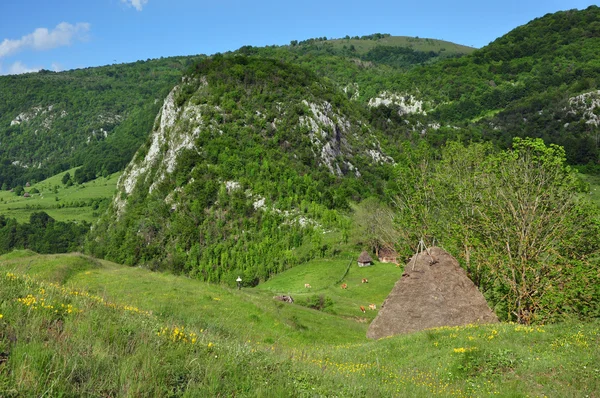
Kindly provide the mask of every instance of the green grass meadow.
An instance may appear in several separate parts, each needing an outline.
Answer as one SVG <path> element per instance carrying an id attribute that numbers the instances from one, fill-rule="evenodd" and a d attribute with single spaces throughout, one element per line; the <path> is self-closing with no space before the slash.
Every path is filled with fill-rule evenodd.
<path id="1" fill-rule="evenodd" d="M 600 207 L 600 175 L 594 174 L 581 174 L 580 172 L 579 176 L 585 183 L 589 184 L 589 190 L 588 194 L 590 199 Z"/>
<path id="2" fill-rule="evenodd" d="M 11 218 L 15 218 L 20 222 L 28 222 L 31 213 L 37 211 L 43 211 L 58 221 L 86 221 L 91 223 L 97 220 L 98 216 L 104 209 L 93 204 L 112 199 L 115 193 L 116 186 L 120 173 L 116 173 L 106 177 L 101 177 L 83 184 L 75 184 L 69 187 L 62 184 L 61 179 L 68 172 L 72 176 L 77 168 L 75 168 L 54 176 L 25 188 L 25 192 L 29 192 L 35 188 L 40 192 L 28 198 L 21 196 L 9 191 L 0 191 L 0 213 Z"/>
<path id="3" fill-rule="evenodd" d="M 381 304 L 401 274 L 401 267 L 378 263 L 368 268 L 358 268 L 354 262 L 344 277 L 349 260 L 316 260 L 285 272 L 256 287 L 239 290 L 200 282 L 189 278 L 120 265 L 77 254 L 39 255 L 29 251 L 16 251 L 0 257 L 0 397 L 41 396 L 145 396 L 330 397 L 420 397 L 433 396 L 572 397 L 600 397 L 600 322 L 584 324 L 574 322 L 542 326 L 504 324 L 433 329 L 418 333 L 372 341 L 364 337 L 375 311 L 360 312 L 358 305 Z M 321 311 L 296 304 L 313 295 L 329 297 L 333 304 Z M 274 301 L 273 295 L 290 293 L 296 301 L 295 305 Z M 344 290 L 338 285 L 343 282 L 349 287 Z"/>
<path id="4" fill-rule="evenodd" d="M 415 37 L 405 36 L 389 36 L 377 40 L 343 39 L 327 40 L 326 42 L 333 45 L 334 47 L 353 46 L 359 54 L 364 54 L 377 46 L 382 46 L 407 47 L 417 51 L 427 52 L 432 51 L 437 52 L 442 51 L 449 55 L 454 54 L 468 54 L 474 51 L 475 48 L 441 40 Z"/>

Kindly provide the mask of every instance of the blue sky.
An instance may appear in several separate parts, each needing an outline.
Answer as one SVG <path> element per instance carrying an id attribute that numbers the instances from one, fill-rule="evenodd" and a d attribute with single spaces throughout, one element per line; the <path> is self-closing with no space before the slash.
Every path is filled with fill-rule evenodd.
<path id="1" fill-rule="evenodd" d="M 41 69 L 61 70 L 125 62 L 175 55 L 210 54 L 236 49 L 244 45 L 262 46 L 287 44 L 291 41 L 324 36 L 331 38 L 379 33 L 436 38 L 476 47 L 481 47 L 513 29 L 547 13 L 574 8 L 583 9 L 591 5 L 592 1 L 564 0 L 510 0 L 489 2 L 480 0 L 437 1 L 433 0 L 402 1 L 308 0 L 301 1 L 269 0 L 241 1 L 165 0 L 0 0 L 0 74 L 19 73 Z"/>

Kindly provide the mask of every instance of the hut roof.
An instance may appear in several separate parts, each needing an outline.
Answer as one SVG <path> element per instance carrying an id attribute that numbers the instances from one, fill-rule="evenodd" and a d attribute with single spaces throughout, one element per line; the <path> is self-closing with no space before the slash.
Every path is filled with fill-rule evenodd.
<path id="1" fill-rule="evenodd" d="M 371 262 L 373 261 L 369 254 L 365 251 L 362 251 L 358 259 L 358 262 L 364 263 Z"/>
<path id="2" fill-rule="evenodd" d="M 489 307 L 484 297 L 460 266 L 455 258 L 441 248 L 435 247 L 429 249 L 431 256 L 424 252 L 417 254 L 405 265 L 405 269 L 401 278 L 395 285 L 392 291 L 383 304 L 382 309 L 369 327 L 366 337 L 376 339 L 397 334 L 406 334 L 430 328 L 445 326 L 457 326 L 475 323 L 493 323 L 498 322 L 498 318 Z"/>
<path id="3" fill-rule="evenodd" d="M 379 257 L 397 257 L 397 252 L 393 249 L 389 247 L 384 247 L 379 250 Z"/>

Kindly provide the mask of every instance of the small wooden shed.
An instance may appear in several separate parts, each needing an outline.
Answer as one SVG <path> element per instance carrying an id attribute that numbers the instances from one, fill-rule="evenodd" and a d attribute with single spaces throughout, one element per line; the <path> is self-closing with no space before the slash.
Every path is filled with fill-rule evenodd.
<path id="1" fill-rule="evenodd" d="M 398 255 L 396 251 L 393 249 L 388 247 L 384 247 L 379 250 L 378 257 L 379 261 L 383 263 L 391 263 L 398 264 L 397 259 Z"/>
<path id="2" fill-rule="evenodd" d="M 373 261 L 369 254 L 365 251 L 363 251 L 358 258 L 358 266 L 361 267 L 371 266 L 373 263 Z"/>

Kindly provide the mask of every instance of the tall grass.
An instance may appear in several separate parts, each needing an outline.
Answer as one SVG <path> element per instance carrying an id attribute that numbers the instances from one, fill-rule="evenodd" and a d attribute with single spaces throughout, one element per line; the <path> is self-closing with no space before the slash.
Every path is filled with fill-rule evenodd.
<path id="1" fill-rule="evenodd" d="M 510 324 L 440 328 L 371 342 L 364 337 L 367 324 L 347 315 L 353 309 L 340 310 L 340 315 L 307 309 L 299 306 L 272 302 L 272 291 L 255 289 L 232 290 L 187 279 L 92 260 L 80 255 L 60 256 L 39 256 L 29 252 L 16 252 L 0 258 L 0 397 L 40 396 L 240 396 L 244 397 L 333 396 L 353 397 L 430 396 L 523 396 L 597 397 L 600 390 L 600 322 L 585 324 L 572 322 L 555 325 L 528 327 Z M 375 266 L 370 269 L 371 278 L 383 277 L 389 269 Z M 360 285 L 339 294 L 366 294 Z M 285 272 L 279 281 L 285 286 Z M 331 291 L 334 301 L 341 300 Z"/>

